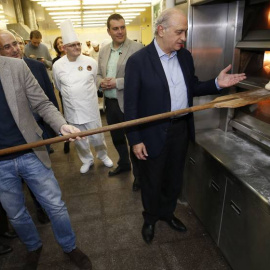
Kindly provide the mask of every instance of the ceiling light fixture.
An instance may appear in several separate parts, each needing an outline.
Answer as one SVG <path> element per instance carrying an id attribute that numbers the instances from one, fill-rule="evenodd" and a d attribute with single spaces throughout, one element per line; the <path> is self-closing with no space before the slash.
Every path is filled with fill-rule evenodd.
<path id="1" fill-rule="evenodd" d="M 53 16 L 62 15 L 79 15 L 82 13 L 79 11 L 72 11 L 68 12 L 49 12 L 49 15 Z"/>
<path id="2" fill-rule="evenodd" d="M 76 15 L 72 16 L 68 15 L 66 16 L 53 16 L 52 18 L 53 20 L 64 19 L 72 19 L 81 18 L 81 16 L 80 15 Z"/>
<path id="3" fill-rule="evenodd" d="M 114 9 L 118 6 L 114 5 L 99 6 L 88 5 L 90 6 L 84 4 L 83 8 L 86 9 L 110 9 L 108 8 L 113 9 Z"/>
<path id="4" fill-rule="evenodd" d="M 116 9 L 115 11 L 119 13 L 135 12 L 142 12 L 146 10 L 145 8 L 140 8 L 142 9 Z"/>
<path id="5" fill-rule="evenodd" d="M 77 10 L 81 9 L 80 5 L 79 7 L 73 7 L 75 6 L 71 7 L 73 6 L 69 7 L 53 7 L 49 8 L 51 7 L 45 8 L 47 11 L 54 11 L 69 10 Z"/>
<path id="6" fill-rule="evenodd" d="M 109 4 L 119 4 L 119 0 L 84 0 L 82 1 L 83 5 L 96 5 L 107 4 L 111 5 Z"/>
<path id="7" fill-rule="evenodd" d="M 83 14 L 100 14 L 101 13 L 106 14 L 110 14 L 114 12 L 113 10 L 105 10 L 103 11 L 84 11 Z"/>
<path id="8" fill-rule="evenodd" d="M 151 4 L 120 4 L 119 3 L 118 8 L 140 8 L 147 7 L 151 6 Z"/>
<path id="9" fill-rule="evenodd" d="M 76 1 L 55 1 L 51 2 L 53 1 L 46 2 L 42 1 L 44 2 L 39 2 L 37 3 L 44 7 L 53 7 L 60 6 L 58 7 L 69 6 L 75 6 L 80 5 L 80 1 L 74 0 Z"/>

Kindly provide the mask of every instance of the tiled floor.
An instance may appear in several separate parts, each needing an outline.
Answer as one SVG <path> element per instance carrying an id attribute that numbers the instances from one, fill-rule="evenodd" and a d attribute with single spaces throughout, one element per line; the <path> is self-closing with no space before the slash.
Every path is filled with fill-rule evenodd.
<path id="1" fill-rule="evenodd" d="M 186 225 L 189 232 L 181 233 L 172 230 L 163 222 L 157 222 L 155 237 L 151 245 L 145 244 L 141 236 L 141 229 L 143 221 L 141 213 L 142 209 L 140 197 L 140 192 L 131 192 L 133 178 L 130 172 L 123 173 L 122 175 L 110 178 L 107 175 L 109 169 L 105 167 L 100 160 L 96 160 L 94 165 L 87 174 L 81 175 L 79 171 L 81 164 L 78 158 L 73 144 L 71 144 L 71 150 L 69 154 L 63 154 L 63 142 L 53 146 L 55 151 L 51 156 L 54 171 L 60 185 L 63 194 L 63 198 L 68 208 L 72 224 L 77 237 L 77 244 L 91 259 L 95 270 L 215 270 L 227 270 L 231 269 L 214 243 L 192 211 L 189 206 L 178 204 L 176 214 Z M 42 225 L 38 223 L 35 212 L 35 207 L 26 189 L 26 202 L 30 212 L 37 226 L 43 241 L 43 248 L 39 263 L 38 270 L 58 270 L 62 269 L 73 270 L 77 269 L 63 252 L 54 239 L 50 224 Z M 21 270 L 26 256 L 26 249 L 18 239 L 8 240 L 0 238 L 2 242 L 13 246 L 13 252 L 0 257 L 0 270 Z M 111 142 L 110 133 L 105 134 L 109 154 L 116 166 L 117 154 Z"/>

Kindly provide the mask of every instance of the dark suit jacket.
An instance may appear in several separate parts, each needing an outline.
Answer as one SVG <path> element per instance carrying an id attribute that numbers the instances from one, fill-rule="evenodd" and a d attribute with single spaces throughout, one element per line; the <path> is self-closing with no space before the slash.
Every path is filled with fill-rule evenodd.
<path id="1" fill-rule="evenodd" d="M 42 88 L 49 99 L 56 107 L 58 110 L 59 108 L 56 97 L 54 91 L 53 86 L 49 78 L 46 68 L 44 64 L 36 60 L 31 59 L 27 58 L 23 58 L 23 59 L 29 68 L 41 87 Z"/>
<path id="2" fill-rule="evenodd" d="M 171 111 L 171 99 L 167 79 L 153 41 L 152 43 L 131 56 L 127 62 L 125 73 L 124 110 L 125 120 L 130 120 Z M 170 120 L 166 119 L 128 129 L 127 134 L 130 146 L 143 142 L 145 144 L 149 157 L 155 157 L 159 155 L 164 145 Z M 189 107 L 193 106 L 193 97 L 218 93 L 214 79 L 201 83 L 195 75 L 195 70 L 192 56 L 188 50 L 182 48 L 176 53 L 181 67 L 187 88 L 187 92 Z M 189 131 L 190 138 L 194 140 L 195 136 L 193 115 L 190 113 L 188 121 Z"/>

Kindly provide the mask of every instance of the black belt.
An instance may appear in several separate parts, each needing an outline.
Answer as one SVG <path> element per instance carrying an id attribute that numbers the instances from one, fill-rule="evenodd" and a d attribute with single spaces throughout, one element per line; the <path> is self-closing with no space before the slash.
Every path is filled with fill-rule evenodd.
<path id="1" fill-rule="evenodd" d="M 185 121 L 189 118 L 189 114 L 185 114 L 187 115 L 176 117 L 174 117 L 170 119 L 171 124 L 175 124 L 181 121 Z"/>

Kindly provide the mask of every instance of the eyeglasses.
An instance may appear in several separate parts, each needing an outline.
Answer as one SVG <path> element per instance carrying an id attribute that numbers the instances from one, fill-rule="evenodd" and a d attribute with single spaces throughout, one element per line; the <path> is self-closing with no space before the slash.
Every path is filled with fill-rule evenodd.
<path id="1" fill-rule="evenodd" d="M 18 42 L 16 41 L 12 42 L 11 44 L 7 44 L 2 47 L 0 47 L 1 50 L 6 50 L 7 51 L 11 49 L 13 47 L 17 47 L 18 46 Z"/>
<path id="2" fill-rule="evenodd" d="M 67 47 L 72 48 L 81 47 L 82 43 L 76 43 L 68 45 L 67 46 Z"/>

